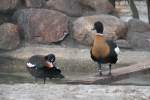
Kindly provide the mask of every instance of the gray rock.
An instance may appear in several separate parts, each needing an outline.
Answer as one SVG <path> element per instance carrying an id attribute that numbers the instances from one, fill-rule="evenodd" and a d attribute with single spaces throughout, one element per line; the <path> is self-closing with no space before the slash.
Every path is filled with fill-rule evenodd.
<path id="1" fill-rule="evenodd" d="M 0 11 L 3 11 L 15 9 L 17 5 L 19 0 L 0 0 Z"/>
<path id="2" fill-rule="evenodd" d="M 56 10 L 64 13 L 68 15 L 68 16 L 75 17 L 81 16 L 84 15 L 88 15 L 103 14 L 113 13 L 114 12 L 114 8 L 110 3 L 108 0 L 48 0 L 48 2 L 46 4 L 46 8 Z"/>
<path id="3" fill-rule="evenodd" d="M 40 43 L 44 43 L 49 44 L 47 43 L 57 42 L 63 40 L 66 35 L 68 32 L 68 17 L 65 15 L 59 12 L 53 10 L 43 9 L 23 9 L 25 10 L 21 10 L 17 11 L 14 15 L 13 18 L 16 19 L 18 24 L 20 28 L 23 32 L 24 34 L 22 35 L 26 37 L 24 38 L 30 42 Z"/>
<path id="4" fill-rule="evenodd" d="M 138 33 L 140 32 L 129 32 L 127 36 L 127 41 L 129 41 L 130 45 L 131 43 L 132 48 L 136 49 L 145 50 L 150 50 L 150 32 Z"/>
<path id="5" fill-rule="evenodd" d="M 104 34 L 106 37 L 106 38 L 115 40 L 117 39 L 124 38 L 126 37 L 127 27 L 125 23 L 116 17 L 108 15 L 93 15 L 95 16 L 90 16 L 82 17 L 78 18 L 73 24 L 73 35 L 74 39 L 75 39 L 79 42 L 86 45 L 90 45 L 92 43 L 93 39 L 96 34 L 96 32 L 90 29 L 94 28 L 93 27 L 93 26 L 96 21 L 101 21 L 104 25 Z"/>
<path id="6" fill-rule="evenodd" d="M 150 31 L 150 24 L 144 22 L 137 19 L 132 19 L 128 21 L 128 30 L 132 32 L 141 32 L 139 33 Z"/>
<path id="7" fill-rule="evenodd" d="M 20 43 L 20 40 L 18 31 L 18 27 L 16 25 L 9 23 L 5 23 L 1 25 L 0 28 L 0 49 L 5 50 L 11 50 L 16 48 L 16 46 L 17 48 Z"/>
<path id="8" fill-rule="evenodd" d="M 83 10 L 84 15 L 88 15 L 99 14 L 103 14 L 101 13 L 105 14 L 108 13 L 106 14 L 111 13 L 114 11 L 114 8 L 111 3 L 107 0 L 79 0 L 80 4 L 81 3 Z"/>
<path id="9" fill-rule="evenodd" d="M 64 13 L 68 15 L 69 16 L 81 16 L 82 14 L 82 10 L 81 6 L 78 1 L 79 0 L 48 0 L 47 4 L 46 2 L 46 7 L 49 9 L 51 9 L 59 11 Z"/>
<path id="10" fill-rule="evenodd" d="M 30 7 L 33 8 L 38 7 L 38 8 L 43 6 L 45 1 L 46 0 L 25 0 L 25 3 L 26 7 Z"/>

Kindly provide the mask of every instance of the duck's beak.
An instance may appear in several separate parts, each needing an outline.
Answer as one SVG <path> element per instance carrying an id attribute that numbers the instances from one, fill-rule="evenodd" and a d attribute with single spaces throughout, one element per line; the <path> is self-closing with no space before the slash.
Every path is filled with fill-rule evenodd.
<path id="1" fill-rule="evenodd" d="M 49 69 L 50 68 L 54 67 L 53 63 L 48 61 L 47 60 L 46 65 Z"/>
<path id="2" fill-rule="evenodd" d="M 53 63 L 51 61 L 50 64 L 49 62 L 50 68 L 54 67 Z"/>

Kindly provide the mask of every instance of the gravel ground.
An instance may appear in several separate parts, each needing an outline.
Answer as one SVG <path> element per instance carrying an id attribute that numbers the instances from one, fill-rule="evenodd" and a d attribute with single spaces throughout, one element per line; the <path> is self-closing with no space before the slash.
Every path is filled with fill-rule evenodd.
<path id="1" fill-rule="evenodd" d="M 64 85 L 46 84 L 23 84 L 5 85 L 1 84 L 0 87 L 0 100 L 92 100 L 90 99 L 95 100 L 150 100 L 150 95 L 149 90 L 150 92 L 150 87 L 140 86 L 114 86 L 96 85 Z"/>

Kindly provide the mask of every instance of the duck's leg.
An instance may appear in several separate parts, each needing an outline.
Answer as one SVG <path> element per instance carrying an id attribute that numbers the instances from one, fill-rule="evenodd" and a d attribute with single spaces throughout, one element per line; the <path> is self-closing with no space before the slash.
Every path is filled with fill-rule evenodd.
<path id="1" fill-rule="evenodd" d="M 46 77 L 43 78 L 44 84 L 46 83 Z"/>
<path id="2" fill-rule="evenodd" d="M 37 83 L 37 79 L 38 81 L 37 77 L 33 77 L 35 83 Z"/>
<path id="3" fill-rule="evenodd" d="M 101 69 L 102 65 L 100 64 L 98 64 L 98 67 L 99 75 L 102 76 L 102 67 Z"/>
<path id="4" fill-rule="evenodd" d="M 111 70 L 111 66 L 113 65 L 109 64 L 109 75 L 111 76 L 112 75 Z"/>

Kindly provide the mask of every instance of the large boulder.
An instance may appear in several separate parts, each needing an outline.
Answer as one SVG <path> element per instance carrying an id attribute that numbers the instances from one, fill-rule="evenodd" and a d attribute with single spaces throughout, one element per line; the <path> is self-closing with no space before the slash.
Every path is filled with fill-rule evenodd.
<path id="1" fill-rule="evenodd" d="M 129 30 L 127 34 L 127 40 L 134 50 L 135 49 L 146 50 L 150 50 L 150 24 L 144 22 L 137 19 L 133 19 L 129 20 L 128 24 L 128 28 Z"/>
<path id="2" fill-rule="evenodd" d="M 39 7 L 38 8 L 43 6 L 45 2 L 45 0 L 26 0 L 24 1 L 25 3 L 26 8 L 27 7 L 35 8 Z"/>
<path id="3" fill-rule="evenodd" d="M 78 1 L 79 0 L 48 0 L 47 4 L 46 2 L 46 7 L 49 9 L 51 9 L 59 11 L 64 13 L 68 15 L 69 16 L 81 16 L 82 14 L 82 9 Z"/>
<path id="4" fill-rule="evenodd" d="M 101 14 L 105 14 L 112 13 L 114 12 L 114 8 L 111 3 L 107 0 L 48 0 L 46 4 L 46 8 L 56 10 L 64 13 L 68 15 L 69 16 L 73 17 L 85 15 L 90 15 Z"/>
<path id="5" fill-rule="evenodd" d="M 132 19 L 128 21 L 128 30 L 132 32 L 142 32 L 140 33 L 150 31 L 150 24 L 149 24 L 137 19 Z"/>
<path id="6" fill-rule="evenodd" d="M 114 11 L 114 8 L 111 3 L 107 0 L 79 0 L 80 4 L 81 4 L 83 9 L 84 15 L 99 14 L 101 14 L 104 13 L 102 14 L 111 13 Z"/>
<path id="7" fill-rule="evenodd" d="M 20 40 L 18 31 L 18 27 L 16 25 L 9 23 L 5 23 L 1 25 L 0 28 L 0 49 L 5 50 L 11 50 L 17 48 L 20 43 Z"/>
<path id="8" fill-rule="evenodd" d="M 146 50 L 150 51 L 150 30 L 149 32 L 145 32 L 141 33 L 137 32 L 129 32 L 127 36 L 127 40 L 134 50 L 135 49 L 142 50 Z"/>
<path id="9" fill-rule="evenodd" d="M 46 44 L 63 40 L 66 35 L 68 32 L 68 17 L 65 15 L 59 12 L 51 10 L 45 9 L 23 9 L 25 10 L 20 10 L 15 13 L 13 17 L 17 22 L 19 26 L 20 30 L 22 30 L 24 34 L 22 35 L 26 37 L 24 38 L 30 42 L 41 43 L 46 43 Z"/>
<path id="10" fill-rule="evenodd" d="M 0 0 L 0 11 L 12 10 L 16 8 L 17 5 L 19 0 Z"/>
<path id="11" fill-rule="evenodd" d="M 126 37 L 127 27 L 125 23 L 116 17 L 108 15 L 93 15 L 95 16 L 90 16 L 82 17 L 78 18 L 75 22 L 74 20 L 73 27 L 73 37 L 78 41 L 83 44 L 88 45 L 90 45 L 91 44 L 96 33 L 92 30 L 90 30 L 94 27 L 93 26 L 96 21 L 101 21 L 103 23 L 104 27 L 104 36 L 105 34 L 106 38 L 116 40 L 121 38 L 125 38 Z"/>

